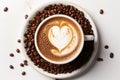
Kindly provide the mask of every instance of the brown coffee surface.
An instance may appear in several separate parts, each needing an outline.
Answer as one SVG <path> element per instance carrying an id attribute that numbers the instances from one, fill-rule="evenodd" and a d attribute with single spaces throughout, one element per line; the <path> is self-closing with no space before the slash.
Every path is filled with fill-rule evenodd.
<path id="1" fill-rule="evenodd" d="M 68 60 L 76 54 L 77 54 L 81 45 L 82 38 L 81 34 L 82 35 L 78 27 L 80 26 L 77 25 L 71 20 L 64 17 L 56 17 L 54 18 L 53 18 L 45 22 L 40 28 L 37 35 L 37 44 L 40 51 L 45 57 L 53 61 L 57 61 L 60 62 Z M 60 38 L 61 36 L 62 34 L 62 38 Z M 61 49 L 61 45 L 62 43 L 62 47 Z M 52 30 L 55 29 L 54 31 Z M 61 31 L 61 35 L 60 33 Z M 65 42 L 66 40 L 66 44 Z M 56 31 L 57 30 L 59 31 Z M 57 34 L 59 35 L 56 35 Z M 57 39 L 58 38 L 60 39 Z"/>

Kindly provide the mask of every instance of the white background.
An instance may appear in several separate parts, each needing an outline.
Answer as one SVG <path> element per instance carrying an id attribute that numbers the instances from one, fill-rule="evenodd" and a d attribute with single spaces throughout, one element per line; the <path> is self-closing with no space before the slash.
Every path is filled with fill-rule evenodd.
<path id="1" fill-rule="evenodd" d="M 22 53 L 22 51 L 20 54 L 16 53 L 16 48 L 20 48 L 21 49 L 22 44 L 17 43 L 17 39 L 21 38 L 23 28 L 25 20 L 24 18 L 25 14 L 29 14 L 33 10 L 37 8 L 38 8 L 39 5 L 44 4 L 50 1 L 53 1 L 54 0 L 49 0 L 49 1 L 45 0 L 0 0 L 0 80 L 54 80 L 54 79 L 44 76 L 35 71 L 31 66 L 28 66 L 23 68 L 18 65 L 25 59 Z M 120 1 L 118 0 L 68 0 L 71 2 L 75 3 L 83 8 L 90 14 L 94 21 L 97 26 L 98 32 L 99 32 L 100 42 L 100 47 L 98 52 L 99 56 L 103 58 L 105 60 L 102 62 L 98 62 L 96 61 L 95 65 L 85 74 L 81 76 L 78 78 L 70 79 L 73 80 L 120 80 L 120 19 L 119 21 L 120 15 Z M 114 58 L 112 59 L 109 58 L 109 53 L 112 52 L 115 54 Z M 12 51 L 15 55 L 15 57 L 13 58 L 9 57 L 9 53 L 11 53 Z M 15 69 L 13 70 L 9 69 L 9 66 L 10 64 L 14 65 Z M 104 10 L 104 14 L 102 15 L 99 14 L 99 10 L 102 9 Z M 5 12 L 3 11 L 4 7 L 8 7 L 9 8 L 8 12 Z M 104 45 L 105 45 L 108 44 L 110 48 L 106 50 L 105 48 L 104 50 Z M 26 76 L 22 76 L 21 73 L 22 71 L 26 71 Z"/>

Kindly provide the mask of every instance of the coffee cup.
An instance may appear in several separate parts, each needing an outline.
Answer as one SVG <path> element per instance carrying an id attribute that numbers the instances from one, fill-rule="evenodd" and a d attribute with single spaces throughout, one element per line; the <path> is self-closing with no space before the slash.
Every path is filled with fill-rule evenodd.
<path id="1" fill-rule="evenodd" d="M 58 15 L 53 15 L 46 18 L 39 24 L 36 30 L 34 39 L 35 43 L 36 50 L 38 51 L 39 55 L 47 61 L 51 63 L 58 64 L 65 64 L 70 62 L 77 58 L 80 54 L 82 50 L 84 45 L 84 41 L 89 41 L 94 40 L 94 36 L 92 35 L 84 35 L 83 31 L 80 24 L 78 24 L 78 22 L 74 19 L 66 15 L 60 14 L 56 14 Z"/>

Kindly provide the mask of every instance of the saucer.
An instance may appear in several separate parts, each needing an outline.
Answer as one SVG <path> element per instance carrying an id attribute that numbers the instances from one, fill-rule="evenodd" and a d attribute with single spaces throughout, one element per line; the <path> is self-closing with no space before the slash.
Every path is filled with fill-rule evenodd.
<path id="1" fill-rule="evenodd" d="M 27 62 L 36 70 L 40 73 L 53 78 L 59 78 L 60 79 L 73 77 L 77 75 L 81 75 L 81 74 L 89 69 L 89 68 L 94 62 L 97 55 L 98 45 L 98 41 L 99 43 L 98 39 L 98 35 L 96 27 L 92 19 L 86 11 L 80 7 L 75 4 L 68 2 L 64 1 L 66 2 L 62 1 L 53 1 L 51 2 L 50 2 L 40 6 L 39 8 L 33 11 L 33 15 L 30 17 L 28 19 L 27 23 L 25 23 L 25 27 L 26 27 L 29 21 L 29 19 L 30 21 L 33 16 L 34 16 L 34 12 L 35 13 L 39 10 L 43 10 L 44 8 L 45 7 L 51 4 L 58 4 L 69 5 L 73 6 L 79 10 L 83 12 L 84 12 L 85 16 L 89 21 L 92 26 L 92 29 L 94 33 L 95 38 L 94 39 L 94 49 L 92 54 L 88 62 L 82 66 L 82 67 L 78 69 L 73 71 L 74 72 L 69 73 L 57 74 L 57 75 L 50 73 L 49 74 L 46 70 L 45 72 L 42 68 L 39 68 L 36 66 L 34 64 L 30 59 L 26 53 L 25 49 L 24 48 L 23 46 L 23 51 L 22 49 L 24 56 L 25 54 L 25 58 L 29 61 Z M 23 34 L 25 32 L 26 28 L 23 30 Z M 24 47 L 24 43 L 22 43 L 23 45 Z M 23 38 L 22 38 L 23 40 L 25 39 Z"/>

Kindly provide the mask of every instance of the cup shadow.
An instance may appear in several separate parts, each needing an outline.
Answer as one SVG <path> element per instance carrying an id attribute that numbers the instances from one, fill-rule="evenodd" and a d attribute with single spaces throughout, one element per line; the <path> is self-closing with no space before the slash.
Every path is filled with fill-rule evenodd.
<path id="1" fill-rule="evenodd" d="M 83 76 L 94 69 L 96 66 L 96 64 L 98 56 L 100 56 L 101 50 L 102 44 L 101 46 L 102 43 L 100 35 L 99 30 L 97 31 L 98 33 L 98 40 L 99 38 L 98 43 L 99 43 L 98 46 L 97 55 L 95 57 L 94 62 L 93 60 L 92 64 L 90 64 L 89 68 L 88 68 L 84 71 L 82 73 L 78 73 L 78 74 L 69 78 L 66 78 L 65 80 L 67 79 L 68 80 L 70 79 L 73 80 Z M 96 26 L 98 25 L 96 24 L 95 24 Z M 95 50 L 95 47 L 94 48 Z M 87 63 L 86 62 L 86 64 L 87 64 Z M 84 66 L 84 65 L 83 64 L 83 66 Z M 60 80 L 61 80 L 61 79 L 60 78 Z M 64 80 L 64 79 L 63 79 L 63 80 Z"/>

